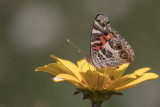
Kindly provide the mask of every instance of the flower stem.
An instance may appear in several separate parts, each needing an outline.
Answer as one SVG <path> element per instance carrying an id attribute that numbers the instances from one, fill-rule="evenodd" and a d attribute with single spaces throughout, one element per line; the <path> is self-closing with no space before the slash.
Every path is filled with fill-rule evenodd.
<path id="1" fill-rule="evenodd" d="M 92 101 L 92 107 L 101 107 L 102 102 L 94 101 Z"/>

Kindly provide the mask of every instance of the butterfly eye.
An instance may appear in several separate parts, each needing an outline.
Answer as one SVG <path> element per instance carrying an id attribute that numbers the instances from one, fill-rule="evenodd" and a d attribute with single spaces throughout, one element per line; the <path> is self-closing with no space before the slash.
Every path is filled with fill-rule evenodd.
<path id="1" fill-rule="evenodd" d="M 111 22 L 109 21 L 106 23 L 109 24 Z"/>
<path id="2" fill-rule="evenodd" d="M 117 43 L 115 46 L 115 49 L 120 50 L 122 49 L 122 44 L 121 43 Z"/>
<path id="3" fill-rule="evenodd" d="M 120 53 L 120 57 L 123 59 L 127 59 L 128 57 L 128 55 L 126 51 L 121 51 Z"/>

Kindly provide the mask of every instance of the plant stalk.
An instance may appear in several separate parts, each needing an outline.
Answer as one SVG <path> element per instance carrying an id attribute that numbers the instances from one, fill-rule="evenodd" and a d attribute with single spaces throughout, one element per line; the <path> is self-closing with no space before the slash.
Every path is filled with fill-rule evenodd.
<path id="1" fill-rule="evenodd" d="M 92 107 L 101 107 L 102 102 L 94 101 L 92 101 Z"/>

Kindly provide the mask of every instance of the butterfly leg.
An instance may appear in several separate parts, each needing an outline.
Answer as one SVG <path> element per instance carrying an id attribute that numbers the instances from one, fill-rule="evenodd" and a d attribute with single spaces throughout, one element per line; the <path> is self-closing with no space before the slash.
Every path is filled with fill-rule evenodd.
<path id="1" fill-rule="evenodd" d="M 91 71 L 89 64 L 88 62 L 89 71 L 90 69 Z"/>
<path id="2" fill-rule="evenodd" d="M 105 69 L 105 74 L 107 74 L 106 69 L 107 68 L 103 68 Z"/>
<path id="3" fill-rule="evenodd" d="M 83 67 L 86 63 L 86 60 L 85 62 L 81 67 L 81 72 Z"/>
<path id="4" fill-rule="evenodd" d="M 110 77 L 112 81 L 113 79 L 114 81 L 114 70 L 112 70 L 111 73 Z"/>
<path id="5" fill-rule="evenodd" d="M 93 65 L 94 71 L 96 71 L 96 69 Z"/>

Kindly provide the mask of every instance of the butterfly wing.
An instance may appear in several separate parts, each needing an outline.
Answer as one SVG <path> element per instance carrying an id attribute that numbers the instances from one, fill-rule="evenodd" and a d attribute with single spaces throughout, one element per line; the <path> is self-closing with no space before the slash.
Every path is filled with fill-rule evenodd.
<path id="1" fill-rule="evenodd" d="M 91 52 L 89 57 L 86 57 L 87 60 L 91 63 L 97 68 L 115 67 L 119 67 L 117 66 L 124 64 L 122 63 L 132 62 L 134 59 L 134 53 L 132 48 L 131 47 L 124 38 L 119 35 L 117 31 L 112 28 L 111 28 L 109 19 L 108 18 L 108 17 L 103 14 L 98 14 L 95 19 L 93 26 L 91 40 Z"/>

